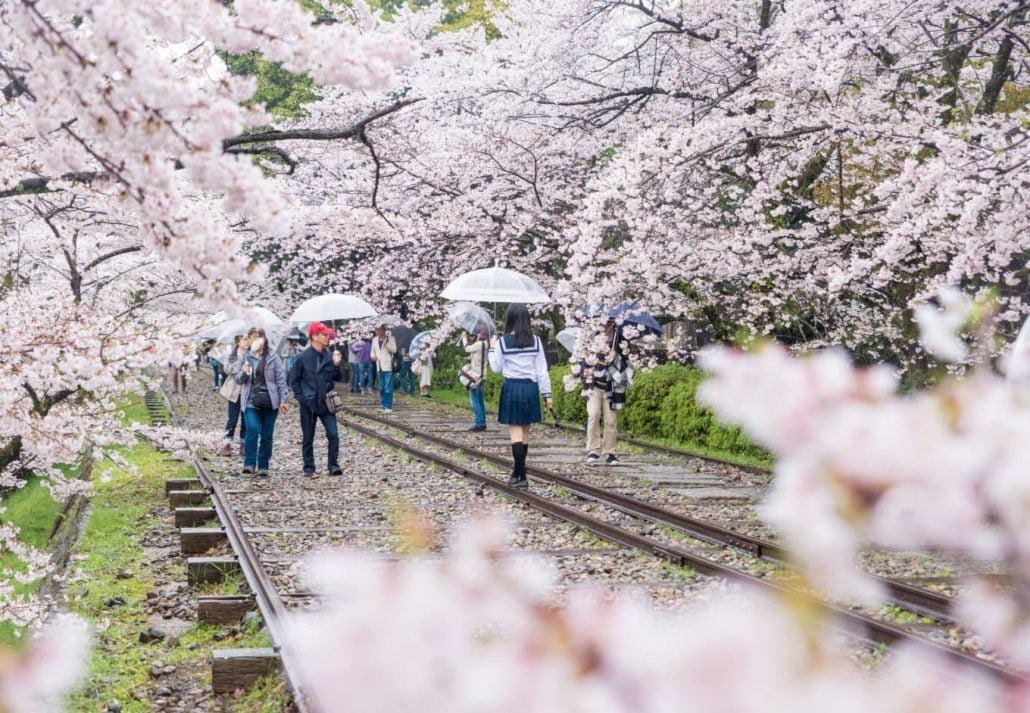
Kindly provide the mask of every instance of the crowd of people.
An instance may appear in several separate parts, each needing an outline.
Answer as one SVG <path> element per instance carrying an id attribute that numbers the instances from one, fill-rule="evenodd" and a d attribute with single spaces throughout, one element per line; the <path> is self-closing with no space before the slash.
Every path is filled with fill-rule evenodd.
<path id="1" fill-rule="evenodd" d="M 212 388 L 228 401 L 222 454 L 242 459 L 242 473 L 267 478 L 273 450 L 275 426 L 278 416 L 289 412 L 291 392 L 296 403 L 302 434 L 301 451 L 304 477 L 317 475 L 313 442 L 320 423 L 327 442 L 327 474 L 334 477 L 344 474 L 339 461 L 339 437 L 336 413 L 342 403 L 334 385 L 348 382 L 350 394 L 378 392 L 382 412 L 393 412 L 395 386 L 404 394 L 414 395 L 417 379 L 420 396 L 428 397 L 434 370 L 433 351 L 427 348 L 414 355 L 400 345 L 385 323 L 377 324 L 371 337 L 340 343 L 334 330 L 320 322 L 313 322 L 305 334 L 290 334 L 280 356 L 263 329 L 255 327 L 236 337 L 232 345 L 202 344 L 197 348 L 196 365 L 206 358 L 213 374 Z M 508 483 L 513 488 L 528 489 L 527 466 L 531 425 L 542 421 L 541 399 L 553 414 L 551 382 L 543 342 L 531 329 L 530 315 L 524 304 L 509 305 L 502 334 L 491 336 L 486 326 L 463 337 L 468 361 L 461 369 L 459 381 L 467 388 L 473 421 L 469 431 L 487 431 L 487 413 L 484 390 L 488 369 L 503 376 L 496 420 L 507 428 L 514 465 Z M 585 462 L 590 465 L 616 465 L 617 412 L 625 400 L 626 389 L 633 379 L 627 343 L 610 320 L 603 331 L 605 348 L 573 366 L 573 373 L 579 374 L 588 416 Z M 174 390 L 186 389 L 186 369 L 174 364 L 171 375 Z"/>

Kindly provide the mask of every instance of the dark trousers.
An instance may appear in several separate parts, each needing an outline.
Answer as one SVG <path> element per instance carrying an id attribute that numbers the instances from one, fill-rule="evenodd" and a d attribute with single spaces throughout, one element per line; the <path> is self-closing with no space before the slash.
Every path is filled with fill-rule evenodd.
<path id="1" fill-rule="evenodd" d="M 398 386 L 402 393 L 409 394 L 413 394 L 416 387 L 416 380 L 414 374 L 411 369 L 411 361 L 403 360 L 401 368 L 398 377 Z"/>
<path id="2" fill-rule="evenodd" d="M 244 467 L 255 467 L 259 470 L 267 470 L 272 453 L 274 429 L 278 413 L 277 408 L 265 411 L 249 407 L 244 412 L 246 423 L 246 434 L 244 444 Z"/>
<path id="3" fill-rule="evenodd" d="M 360 364 L 356 362 L 349 364 L 349 370 L 350 374 L 349 383 L 349 389 L 351 393 L 361 392 L 361 385 L 360 381 L 361 377 L 361 373 Z"/>
<path id="4" fill-rule="evenodd" d="M 239 440 L 245 440 L 247 431 L 246 422 L 246 418 L 241 418 L 241 406 L 238 398 L 237 402 L 228 402 L 228 416 L 224 432 L 224 438 L 231 441 L 239 423 Z"/>
<path id="5" fill-rule="evenodd" d="M 336 415 L 328 412 L 316 414 L 300 403 L 299 410 L 302 433 L 302 448 L 303 468 L 304 472 L 312 473 L 316 471 L 313 445 L 316 426 L 316 421 L 321 421 L 326 433 L 328 444 L 328 468 L 329 472 L 339 469 L 338 459 L 339 453 L 339 439 Z"/>

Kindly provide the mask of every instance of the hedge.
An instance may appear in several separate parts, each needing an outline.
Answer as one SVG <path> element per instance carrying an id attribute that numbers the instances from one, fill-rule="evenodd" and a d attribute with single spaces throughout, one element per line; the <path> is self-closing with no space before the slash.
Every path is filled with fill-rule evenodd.
<path id="1" fill-rule="evenodd" d="M 619 411 L 618 418 L 620 432 L 652 439 L 667 439 L 679 443 L 715 449 L 726 453 L 764 460 L 770 458 L 767 454 L 748 440 L 738 428 L 719 423 L 712 412 L 700 406 L 695 399 L 696 389 L 705 376 L 702 371 L 680 364 L 668 363 L 647 371 L 636 372 L 633 385 L 628 392 L 625 408 Z M 569 365 L 560 365 L 550 370 L 555 399 L 555 410 L 562 421 L 574 424 L 586 423 L 585 401 L 580 395 L 580 387 L 572 392 L 564 391 L 563 378 L 570 373 Z"/>

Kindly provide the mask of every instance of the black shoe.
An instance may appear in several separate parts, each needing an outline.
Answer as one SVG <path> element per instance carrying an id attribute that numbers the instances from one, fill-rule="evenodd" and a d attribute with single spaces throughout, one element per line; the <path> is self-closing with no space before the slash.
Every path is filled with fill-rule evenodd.
<path id="1" fill-rule="evenodd" d="M 586 456 L 585 461 L 586 464 L 591 466 L 599 464 L 600 460 L 600 456 L 596 453 L 592 452 Z"/>
<path id="2" fill-rule="evenodd" d="M 314 471 L 303 471 L 302 476 L 307 478 L 316 476 L 316 472 Z"/>
<path id="3" fill-rule="evenodd" d="M 616 466 L 620 465 L 618 458 L 613 454 L 608 454 L 605 460 L 605 465 L 610 466 Z"/>
<path id="4" fill-rule="evenodd" d="M 331 476 L 340 476 L 344 475 L 342 469 L 337 467 L 338 468 L 331 469 L 328 474 Z"/>
<path id="5" fill-rule="evenodd" d="M 512 473 L 508 481 L 508 485 L 513 488 L 523 490 L 528 490 L 529 485 L 528 480 L 525 476 L 520 477 Z"/>
<path id="6" fill-rule="evenodd" d="M 487 430 L 486 425 L 471 425 L 467 430 L 471 432 L 482 432 Z"/>
<path id="7" fill-rule="evenodd" d="M 244 466 L 242 470 L 242 474 L 246 475 L 253 474 L 255 473 L 255 469 L 253 467 L 249 466 Z"/>

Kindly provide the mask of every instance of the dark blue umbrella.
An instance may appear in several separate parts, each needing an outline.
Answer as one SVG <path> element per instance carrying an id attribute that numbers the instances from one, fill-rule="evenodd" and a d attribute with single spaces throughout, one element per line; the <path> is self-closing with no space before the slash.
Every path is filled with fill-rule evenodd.
<path id="1" fill-rule="evenodd" d="M 639 334 L 649 332 L 658 336 L 662 336 L 662 327 L 654 317 L 647 311 L 635 304 L 629 303 L 622 303 L 612 310 L 609 316 L 622 326 L 629 324 L 637 328 Z"/>
<path id="2" fill-rule="evenodd" d="M 606 316 L 617 323 L 620 333 L 625 325 L 631 325 L 636 328 L 639 336 L 645 333 L 652 333 L 659 336 L 662 334 L 662 327 L 650 313 L 635 303 L 623 302 L 608 310 L 602 303 L 590 303 L 579 308 L 574 313 L 578 319 L 585 319 Z"/>

